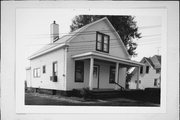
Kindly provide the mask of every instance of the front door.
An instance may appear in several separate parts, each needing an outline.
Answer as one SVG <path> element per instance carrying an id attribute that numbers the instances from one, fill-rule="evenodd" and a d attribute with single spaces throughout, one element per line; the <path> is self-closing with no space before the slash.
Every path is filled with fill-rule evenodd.
<path id="1" fill-rule="evenodd" d="M 93 88 L 99 88 L 99 65 L 94 65 L 93 72 Z"/>

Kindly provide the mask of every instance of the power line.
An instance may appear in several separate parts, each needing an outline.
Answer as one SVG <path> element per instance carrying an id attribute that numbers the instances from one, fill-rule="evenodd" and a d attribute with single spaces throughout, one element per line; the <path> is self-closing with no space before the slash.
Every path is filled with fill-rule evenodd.
<path id="1" fill-rule="evenodd" d="M 66 32 L 61 32 L 58 34 L 64 34 L 69 35 L 77 33 L 88 33 L 97 32 L 92 30 L 93 31 L 86 31 L 78 32 L 75 30 L 76 31 L 65 33 Z M 156 25 L 152 26 L 144 26 L 137 28 L 140 29 L 145 29 L 152 28 L 161 27 L 161 25 Z M 98 30 L 102 32 L 104 31 L 105 32 L 111 31 L 109 32 L 115 32 L 117 31 L 109 30 Z M 48 35 L 49 36 L 53 34 L 38 34 L 41 35 Z M 83 28 L 78 28 L 81 29 Z"/>
<path id="2" fill-rule="evenodd" d="M 77 51 L 81 51 L 88 50 L 86 51 L 91 50 L 95 50 L 95 46 L 89 46 L 89 44 L 88 45 L 78 46 L 72 46 L 68 48 L 69 50 L 69 52 Z M 118 48 L 122 46 L 122 45 L 113 44 L 113 46 L 111 43 L 110 48 Z M 146 44 L 148 43 L 144 44 L 138 44 L 138 46 L 141 45 L 139 46 L 144 45 L 142 46 L 147 45 L 157 44 L 157 42 L 152 42 L 150 43 Z M 95 44 L 90 44 L 90 45 L 94 45 Z"/>
<path id="3" fill-rule="evenodd" d="M 64 36 L 74 36 L 77 33 L 81 35 L 86 35 L 89 34 L 90 35 L 90 34 L 95 34 L 97 31 L 82 31 L 82 32 L 76 32 L 75 30 L 74 32 L 70 32 L 70 33 L 59 33 L 59 34 L 66 34 Z M 98 30 L 98 32 L 104 32 L 104 33 L 113 33 L 117 31 L 113 31 L 113 30 Z M 46 36 L 48 35 L 48 36 L 52 36 L 53 34 L 39 34 L 39 35 L 43 35 L 43 36 L 45 35 Z M 81 28 L 80 28 L 81 29 Z M 38 35 L 38 34 L 37 35 Z"/>
<path id="4" fill-rule="evenodd" d="M 153 35 L 147 35 L 141 36 L 142 38 L 145 37 L 151 37 L 156 36 L 160 36 L 162 34 L 155 34 Z"/>
<path id="5" fill-rule="evenodd" d="M 68 34 L 64 33 L 60 33 L 62 34 L 66 34 L 67 35 L 63 35 L 60 39 L 63 39 L 64 37 L 71 36 L 76 36 L 76 33 L 78 33 L 78 35 L 89 35 L 96 34 L 97 31 L 85 31 L 83 32 L 78 32 L 66 33 Z M 113 33 L 117 31 L 107 30 L 98 30 L 99 32 L 108 33 Z M 52 36 L 52 34 L 41 34 L 46 36 L 42 36 L 41 38 L 48 38 Z M 143 37 L 150 37 L 155 36 L 159 36 L 162 34 L 153 34 L 155 35 L 150 35 L 140 36 Z M 47 37 L 47 35 L 48 35 L 48 36 Z"/>
<path id="6" fill-rule="evenodd" d="M 147 35 L 141 36 L 142 38 L 141 39 L 145 37 L 150 37 L 161 36 L 161 34 L 150 34 L 152 35 Z M 32 38 L 30 39 L 39 39 L 46 38 L 50 38 L 50 36 L 43 36 L 39 37 L 40 36 Z M 62 38 L 70 36 L 74 37 L 72 36 L 77 36 L 76 34 L 67 34 L 69 35 L 65 35 L 59 38 L 60 39 L 64 39 Z M 81 35 L 88 35 L 97 34 L 95 33 L 81 33 L 83 34 L 78 34 L 79 37 Z M 103 32 L 106 33 L 113 33 L 111 32 Z"/>
<path id="7" fill-rule="evenodd" d="M 86 45 L 84 45 L 80 47 L 78 46 L 73 46 L 69 47 L 69 49 L 73 49 L 74 50 L 79 49 L 83 50 L 81 49 L 87 48 L 85 49 L 91 48 L 89 49 L 94 48 L 95 48 L 95 46 L 93 47 L 89 45 L 95 45 L 93 44 L 88 45 L 90 44 Z M 118 48 L 122 46 L 122 45 L 113 44 L 113 46 L 111 43 L 110 47 L 113 48 Z M 141 45 L 148 45 L 157 44 L 157 42 L 153 42 L 149 43 L 148 44 L 146 43 L 142 44 L 138 44 L 138 46 Z"/>
<path id="8" fill-rule="evenodd" d="M 93 48 L 89 48 L 85 47 L 81 48 L 77 47 L 79 48 L 67 48 L 71 51 L 68 52 L 80 51 L 87 50 L 96 50 Z M 119 48 L 119 46 L 113 46 L 115 47 L 110 46 L 110 48 Z"/>
<path id="9" fill-rule="evenodd" d="M 160 42 L 162 41 L 155 39 L 157 40 L 150 40 L 146 41 L 148 40 L 144 41 L 138 41 L 135 43 L 139 44 L 143 43 L 156 42 Z"/>
<path id="10" fill-rule="evenodd" d="M 157 49 L 157 54 L 158 56 L 161 48 L 162 47 L 156 47 Z"/>
<path id="11" fill-rule="evenodd" d="M 152 26 L 145 26 L 139 27 L 140 31 L 142 29 L 150 29 L 154 28 L 161 27 L 161 25 L 154 25 Z"/>
<path id="12" fill-rule="evenodd" d="M 77 51 L 90 50 L 95 50 L 95 46 L 93 47 L 92 45 L 91 47 L 88 45 L 84 45 L 80 47 L 78 46 L 72 46 L 67 49 L 71 50 L 69 52 Z M 123 45 L 110 45 L 110 48 L 118 48 L 122 46 Z M 155 44 L 157 43 L 153 43 L 149 44 L 140 44 L 144 46 L 145 45 L 150 45 Z M 139 46 L 139 45 L 138 44 L 138 46 Z M 160 48 L 160 47 L 159 46 L 159 48 Z"/>
<path id="13" fill-rule="evenodd" d="M 75 44 L 84 43 L 88 43 L 89 44 L 93 42 L 96 42 L 95 38 L 94 40 L 89 40 L 83 41 L 81 40 L 82 41 L 69 42 Z M 33 44 L 34 45 L 56 45 L 63 44 L 66 42 L 57 43 L 56 41 L 55 43 L 45 44 Z M 153 41 L 144 41 L 140 43 L 135 43 L 137 44 L 148 43 L 146 44 L 153 42 L 159 42 L 161 41 L 157 41 L 151 40 Z M 118 40 L 120 39 L 118 39 L 110 39 L 110 43 L 113 44 L 118 44 L 113 41 Z M 28 46 L 29 46 L 29 45 L 28 44 Z M 31 45 L 32 45 L 32 44 L 31 44 Z"/>

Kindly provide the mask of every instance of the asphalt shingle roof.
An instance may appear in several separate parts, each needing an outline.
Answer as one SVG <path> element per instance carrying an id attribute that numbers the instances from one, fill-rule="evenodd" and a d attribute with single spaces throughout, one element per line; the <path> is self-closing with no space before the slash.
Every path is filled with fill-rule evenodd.
<path id="1" fill-rule="evenodd" d="M 154 69 L 158 69 L 161 68 L 161 56 L 159 55 L 155 55 L 152 57 L 146 58 L 147 60 L 151 65 Z"/>

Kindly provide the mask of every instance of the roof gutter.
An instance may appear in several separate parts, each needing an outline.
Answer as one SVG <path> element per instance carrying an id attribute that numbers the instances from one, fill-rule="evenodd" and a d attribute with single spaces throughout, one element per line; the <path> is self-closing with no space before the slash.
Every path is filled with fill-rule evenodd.
<path id="1" fill-rule="evenodd" d="M 105 58 L 117 61 L 120 61 L 125 64 L 131 66 L 142 66 L 145 64 L 137 62 L 136 61 L 128 60 L 120 58 L 113 56 L 108 55 L 100 54 L 93 52 L 87 52 L 89 53 L 85 53 L 77 55 L 72 56 L 73 59 L 84 57 L 86 56 L 87 57 L 93 56 L 98 57 Z"/>

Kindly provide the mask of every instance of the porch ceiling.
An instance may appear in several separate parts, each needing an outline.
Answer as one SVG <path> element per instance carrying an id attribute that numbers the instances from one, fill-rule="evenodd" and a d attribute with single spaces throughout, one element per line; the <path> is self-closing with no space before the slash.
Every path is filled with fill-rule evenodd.
<path id="1" fill-rule="evenodd" d="M 111 56 L 106 54 L 102 54 L 101 52 L 101 54 L 96 52 L 89 52 L 85 53 L 76 55 L 74 55 L 71 57 L 75 60 L 81 60 L 93 58 L 96 59 L 108 61 L 122 64 L 123 65 L 126 67 L 134 67 L 143 66 L 144 64 L 134 61 L 120 58 L 119 57 Z"/>

